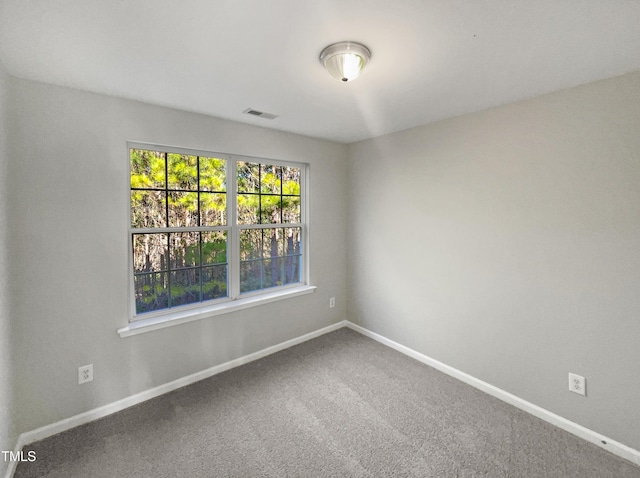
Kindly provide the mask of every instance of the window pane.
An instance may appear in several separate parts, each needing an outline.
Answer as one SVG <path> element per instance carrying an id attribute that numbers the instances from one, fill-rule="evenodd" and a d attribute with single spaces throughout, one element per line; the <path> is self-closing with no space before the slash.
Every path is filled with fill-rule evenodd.
<path id="1" fill-rule="evenodd" d="M 286 228 L 283 233 L 284 239 L 284 284 L 296 283 L 301 281 L 302 258 L 301 239 L 301 228 Z"/>
<path id="2" fill-rule="evenodd" d="M 298 227 L 289 227 L 284 230 L 284 278 L 284 284 L 293 284 L 301 281 L 302 253 L 302 249 L 301 245 L 302 241 L 302 229 Z"/>
<path id="3" fill-rule="evenodd" d="M 279 228 L 262 229 L 262 257 L 265 258 L 284 256 L 284 229 Z"/>
<path id="4" fill-rule="evenodd" d="M 263 164 L 261 167 L 261 185 L 260 189 L 262 193 L 271 194 L 281 194 L 281 169 L 279 166 L 271 165 L 267 165 Z"/>
<path id="5" fill-rule="evenodd" d="M 167 270 L 167 234 L 133 234 L 133 259 L 134 273 L 143 272 L 157 272 Z"/>
<path id="6" fill-rule="evenodd" d="M 289 284 L 301 282 L 301 276 L 302 258 L 299 254 L 298 256 L 288 256 L 283 259 L 284 263 L 284 284 Z"/>
<path id="7" fill-rule="evenodd" d="M 300 203 L 300 187 L 301 169 L 293 167 L 284 167 L 273 165 L 238 162 L 237 168 L 238 182 L 238 224 L 279 224 L 285 222 L 301 222 Z"/>
<path id="8" fill-rule="evenodd" d="M 284 255 L 301 255 L 301 228 L 285 228 L 283 233 L 285 245 L 284 248 Z"/>
<path id="9" fill-rule="evenodd" d="M 212 193 L 200 192 L 200 204 L 201 226 L 213 226 L 226 225 L 227 221 L 226 216 L 226 193 Z"/>
<path id="10" fill-rule="evenodd" d="M 256 259 L 241 262 L 241 293 L 253 291 L 300 282 L 301 256 L 288 256 L 286 257 L 277 257 L 266 259 Z"/>
<path id="11" fill-rule="evenodd" d="M 259 217 L 260 199 L 260 195 L 238 194 L 237 198 L 238 206 L 237 212 L 238 218 L 238 224 L 258 224 Z"/>
<path id="12" fill-rule="evenodd" d="M 169 204 L 169 227 L 194 227 L 198 226 L 198 194 L 195 192 L 170 192 L 168 200 Z"/>
<path id="13" fill-rule="evenodd" d="M 250 261 L 242 261 L 240 265 L 240 292 L 242 293 L 263 289 L 263 271 L 262 260 L 252 260 Z"/>
<path id="14" fill-rule="evenodd" d="M 283 196 L 282 201 L 282 223 L 301 223 L 300 202 L 300 197 L 290 196 Z"/>
<path id="15" fill-rule="evenodd" d="M 261 224 L 281 223 L 281 196 L 277 195 L 262 195 L 260 199 L 261 201 Z"/>
<path id="16" fill-rule="evenodd" d="M 258 229 L 245 229 L 240 231 L 240 258 L 242 261 L 259 258 L 262 258 L 262 231 Z"/>
<path id="17" fill-rule="evenodd" d="M 227 241 L 226 243 L 227 234 L 223 231 L 217 232 L 202 232 L 202 243 L 201 247 L 202 251 L 202 265 L 227 264 Z"/>
<path id="18" fill-rule="evenodd" d="M 168 167 L 168 189 L 181 190 L 197 190 L 197 180 L 198 176 L 197 163 L 197 157 L 190 155 L 184 155 L 173 153 L 167 153 Z"/>
<path id="19" fill-rule="evenodd" d="M 221 192 L 226 191 L 225 160 L 216 158 L 200 157 L 199 161 L 200 169 L 200 190 L 205 191 L 214 191 Z"/>
<path id="20" fill-rule="evenodd" d="M 271 259 L 266 259 L 263 261 L 264 273 L 265 278 L 264 281 L 264 288 L 273 287 L 284 285 L 284 259 L 280 257 L 276 257 Z"/>
<path id="21" fill-rule="evenodd" d="M 134 228 L 151 228 L 166 227 L 166 213 L 165 202 L 166 194 L 160 191 L 131 190 L 131 226 Z"/>
<path id="22" fill-rule="evenodd" d="M 282 193 L 286 195 L 300 195 L 300 181 L 301 173 L 300 168 L 290 167 L 282 167 L 282 176 L 283 180 Z"/>
<path id="23" fill-rule="evenodd" d="M 137 314 L 163 309 L 168 307 L 168 273 L 150 273 L 148 274 L 138 274 L 134 275 L 134 281 L 136 312 Z"/>
<path id="24" fill-rule="evenodd" d="M 215 299 L 227 296 L 227 264 L 223 265 L 219 265 L 208 267 L 202 269 L 202 300 L 208 300 Z"/>
<path id="25" fill-rule="evenodd" d="M 174 270 L 187 267 L 194 267 L 200 265 L 200 232 L 185 232 L 183 233 L 172 233 L 169 235 L 170 251 L 170 269 Z"/>
<path id="26" fill-rule="evenodd" d="M 301 278 L 301 228 L 268 228 L 260 229 L 243 230 L 240 234 L 241 244 L 241 260 L 240 267 L 241 271 L 240 284 L 242 293 L 300 282 Z"/>
<path id="27" fill-rule="evenodd" d="M 200 302 L 200 268 L 190 268 L 171 272 L 170 278 L 171 284 L 171 306 L 176 306 L 188 304 L 196 302 Z"/>
<path id="28" fill-rule="evenodd" d="M 260 190 L 259 178 L 260 170 L 260 165 L 258 164 L 239 161 L 237 164 L 237 185 L 239 193 L 258 193 Z"/>
<path id="29" fill-rule="evenodd" d="M 132 188 L 155 189 L 165 189 L 165 154 L 160 152 L 135 149 L 130 149 L 130 182 Z"/>

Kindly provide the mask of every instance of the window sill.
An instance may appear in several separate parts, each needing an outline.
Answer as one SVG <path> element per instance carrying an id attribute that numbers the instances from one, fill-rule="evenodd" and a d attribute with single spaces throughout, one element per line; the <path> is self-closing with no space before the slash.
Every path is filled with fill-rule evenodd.
<path id="1" fill-rule="evenodd" d="M 243 298 L 208 307 L 200 308 L 163 316 L 158 316 L 129 323 L 126 327 L 117 330 L 118 334 L 123 338 L 160 329 L 237 311 L 277 301 L 313 293 L 317 287 L 305 285 L 296 287 Z"/>

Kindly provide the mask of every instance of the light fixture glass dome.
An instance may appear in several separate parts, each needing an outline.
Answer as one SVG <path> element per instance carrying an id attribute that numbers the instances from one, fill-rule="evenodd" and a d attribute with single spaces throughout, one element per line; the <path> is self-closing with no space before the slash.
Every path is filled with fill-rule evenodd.
<path id="1" fill-rule="evenodd" d="M 370 59 L 371 54 L 369 49 L 365 46 L 355 42 L 346 41 L 333 44 L 326 47 L 320 54 L 320 60 L 332 77 L 340 81 L 345 82 L 351 81 L 358 77 Z"/>

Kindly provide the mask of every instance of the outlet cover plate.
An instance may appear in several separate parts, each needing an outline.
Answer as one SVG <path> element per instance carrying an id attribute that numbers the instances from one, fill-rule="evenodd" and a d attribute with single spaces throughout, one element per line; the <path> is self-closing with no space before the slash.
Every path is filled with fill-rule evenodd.
<path id="1" fill-rule="evenodd" d="M 82 366 L 78 368 L 78 384 L 82 384 L 88 382 L 93 381 L 93 364 L 89 364 L 89 365 Z"/>
<path id="2" fill-rule="evenodd" d="M 573 373 L 569 373 L 569 390 L 582 396 L 586 396 L 586 378 L 582 376 Z"/>

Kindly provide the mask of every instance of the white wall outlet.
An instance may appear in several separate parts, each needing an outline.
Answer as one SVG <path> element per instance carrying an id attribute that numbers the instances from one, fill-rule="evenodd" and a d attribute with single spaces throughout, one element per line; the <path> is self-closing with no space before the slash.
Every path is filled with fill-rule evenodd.
<path id="1" fill-rule="evenodd" d="M 573 392 L 581 395 L 586 396 L 586 378 L 577 374 L 569 373 L 569 390 Z"/>
<path id="2" fill-rule="evenodd" d="M 82 384 L 93 380 L 93 364 L 89 364 L 89 365 L 82 366 L 78 368 L 78 384 Z"/>
<path id="3" fill-rule="evenodd" d="M 331 297 L 329 300 L 329 306 L 330 308 L 334 308 L 335 306 L 335 297 Z"/>

